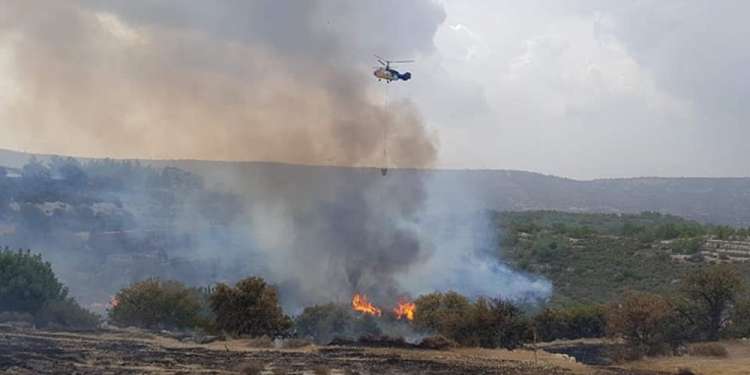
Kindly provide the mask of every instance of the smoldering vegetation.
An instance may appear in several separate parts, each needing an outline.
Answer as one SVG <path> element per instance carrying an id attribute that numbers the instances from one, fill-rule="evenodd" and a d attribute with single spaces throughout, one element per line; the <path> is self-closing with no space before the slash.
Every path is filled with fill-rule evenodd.
<path id="1" fill-rule="evenodd" d="M 385 180 L 376 171 L 268 164 L 252 168 L 223 169 L 224 177 L 194 168 L 196 174 L 176 167 L 149 165 L 136 161 L 88 160 L 54 157 L 48 160 L 32 160 L 20 169 L 7 168 L 0 179 L 0 239 L 4 245 L 41 251 L 79 301 L 101 312 L 117 290 L 125 285 L 151 277 L 179 280 L 195 287 L 235 281 L 248 275 L 262 276 L 280 288 L 283 306 L 292 312 L 309 305 L 331 302 L 347 304 L 355 291 L 368 294 L 377 304 L 392 305 L 399 296 L 451 289 L 470 295 L 517 297 L 544 297 L 549 291 L 549 283 L 512 272 L 498 262 L 497 243 L 491 228 L 479 226 L 472 216 L 429 215 L 425 209 L 427 178 L 411 171 L 396 171 Z"/>
<path id="2" fill-rule="evenodd" d="M 8 67 L 18 93 L 0 112 L 0 118 L 19 145 L 44 142 L 53 150 L 65 154 L 165 158 L 200 158 L 208 160 L 254 160 L 348 167 L 430 168 L 436 162 L 438 143 L 413 101 L 385 99 L 369 73 L 373 53 L 411 59 L 434 52 L 433 35 L 446 17 L 441 5 L 427 0 L 352 5 L 347 2 L 277 1 L 191 3 L 146 1 L 138 3 L 85 0 L 54 4 L 37 1 L 11 3 L 0 17 L 0 42 L 9 50 Z M 285 291 L 283 304 L 291 309 L 314 303 L 346 302 L 354 292 L 365 292 L 377 303 L 388 303 L 401 294 L 445 286 L 431 282 L 449 277 L 448 287 L 474 292 L 472 285 L 489 284 L 501 286 L 510 278 L 520 280 L 504 290 L 511 295 L 528 288 L 541 296 L 550 291 L 548 284 L 537 284 L 506 269 L 487 268 L 466 284 L 460 281 L 467 268 L 449 268 L 450 261 L 431 262 L 432 271 L 417 271 L 428 260 L 458 250 L 480 265 L 496 260 L 475 257 L 472 243 L 461 240 L 442 247 L 436 242 L 448 232 L 435 233 L 427 217 L 430 191 L 424 174 L 392 173 L 387 180 L 365 168 L 346 175 L 336 168 L 282 166 L 248 171 L 242 163 L 214 171 L 109 161 L 63 162 L 55 158 L 50 164 L 30 163 L 15 177 L 8 177 L 4 239 L 12 246 L 33 247 L 47 255 L 75 294 L 88 303 L 105 303 L 116 288 L 153 275 L 200 285 L 234 281 L 248 274 L 263 276 Z M 392 43 L 391 31 L 400 31 L 398 47 Z M 420 274 L 420 285 L 403 275 Z"/>

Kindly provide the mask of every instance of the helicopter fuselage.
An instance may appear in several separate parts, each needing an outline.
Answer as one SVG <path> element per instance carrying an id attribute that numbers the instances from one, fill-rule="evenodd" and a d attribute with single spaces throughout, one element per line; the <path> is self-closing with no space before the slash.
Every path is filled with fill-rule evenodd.
<path id="1" fill-rule="evenodd" d="M 406 73 L 402 74 L 395 70 L 390 68 L 384 67 L 380 67 L 373 72 L 373 75 L 380 80 L 386 80 L 387 82 L 399 80 L 407 80 L 411 77 L 411 73 Z"/>

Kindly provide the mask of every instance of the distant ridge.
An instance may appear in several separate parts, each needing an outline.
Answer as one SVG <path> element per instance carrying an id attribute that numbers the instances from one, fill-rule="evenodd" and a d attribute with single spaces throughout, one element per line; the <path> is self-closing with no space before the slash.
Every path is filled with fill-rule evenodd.
<path id="1" fill-rule="evenodd" d="M 676 215 L 706 223 L 750 227 L 750 177 L 705 178 L 701 177 L 649 177 L 578 180 L 531 172 L 510 170 L 426 170 L 404 169 L 392 171 L 386 178 L 403 180 L 405 184 L 414 179 L 429 179 L 429 188 L 440 204 L 434 209 L 455 210 L 555 210 L 575 212 L 632 213 L 654 211 Z M 140 160 L 144 163 L 159 167 L 174 166 L 200 174 L 210 182 L 224 180 L 227 175 L 240 174 L 244 176 L 240 189 L 253 189 L 251 185 L 271 176 L 276 183 L 292 184 L 304 184 L 312 179 L 326 183 L 351 185 L 353 189 L 362 189 L 381 176 L 374 168 L 309 166 L 268 162 L 235 162 L 188 160 Z M 0 165 L 18 168 L 28 161 L 32 154 L 0 149 Z M 44 161 L 50 155 L 35 155 Z"/>

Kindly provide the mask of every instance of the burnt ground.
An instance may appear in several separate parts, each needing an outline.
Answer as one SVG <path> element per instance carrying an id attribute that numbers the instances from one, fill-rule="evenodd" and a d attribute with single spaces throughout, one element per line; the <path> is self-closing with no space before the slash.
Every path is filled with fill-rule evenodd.
<path id="1" fill-rule="evenodd" d="M 580 340 L 584 342 L 573 341 L 556 344 L 556 343 L 545 345 L 542 349 L 547 352 L 563 354 L 574 357 L 578 361 L 585 364 L 600 366 L 611 365 L 613 361 L 610 356 L 613 345 L 601 341 L 591 342 L 587 342 Z"/>
<path id="2" fill-rule="evenodd" d="M 371 349 L 355 347 L 312 347 L 296 350 L 242 348 L 241 341 L 217 342 L 207 345 L 185 344 L 173 339 L 129 331 L 106 331 L 89 333 L 53 332 L 0 326 L 0 372 L 10 374 L 253 374 L 412 374 L 601 374 L 657 374 L 652 372 L 636 372 L 614 369 L 579 366 L 567 367 L 541 362 L 536 365 L 529 361 L 502 359 L 478 352 L 409 350 L 405 349 Z M 264 369 L 253 373 L 250 368 Z"/>

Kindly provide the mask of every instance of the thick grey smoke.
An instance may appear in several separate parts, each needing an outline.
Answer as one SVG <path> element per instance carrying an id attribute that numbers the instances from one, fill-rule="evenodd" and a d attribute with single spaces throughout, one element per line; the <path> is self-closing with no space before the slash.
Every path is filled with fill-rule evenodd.
<path id="1" fill-rule="evenodd" d="M 395 153 L 405 158 L 393 162 L 408 166 L 430 166 L 435 157 L 435 147 L 413 107 L 407 103 L 388 110 L 382 109 L 382 100 L 373 101 L 369 90 L 372 53 L 414 55 L 430 53 L 432 36 L 444 16 L 440 8 L 425 0 L 396 6 L 396 2 L 355 6 L 351 3 L 270 1 L 181 2 L 177 1 L 96 1 L 53 3 L 33 1 L 17 1 L 6 5 L 0 19 L 0 35 L 13 57 L 10 69 L 19 93 L 0 114 L 7 134 L 29 148 L 64 154 L 94 156 L 264 160 L 312 164 L 375 165 L 380 163 L 383 127 L 389 128 Z M 409 145 L 409 152 L 398 152 L 401 145 Z"/>
<path id="2" fill-rule="evenodd" d="M 279 161 L 283 162 L 351 166 L 382 166 L 385 132 L 390 165 L 401 167 L 430 167 L 435 162 L 437 145 L 413 103 L 405 100 L 383 105 L 382 91 L 374 89 L 370 66 L 373 53 L 402 58 L 431 54 L 433 34 L 446 17 L 439 5 L 426 0 L 404 2 L 294 1 L 120 1 L 86 0 L 79 2 L 12 1 L 0 16 L 0 37 L 13 53 L 12 68 L 20 94 L 0 114 L 0 120 L 20 145 L 43 141 L 45 150 L 74 155 Z M 221 258 L 236 265 L 243 263 L 285 288 L 289 306 L 346 298 L 355 290 L 364 291 L 383 301 L 406 289 L 396 278 L 415 269 L 415 264 L 433 256 L 434 244 L 421 238 L 426 191 L 423 174 L 396 171 L 383 179 L 376 170 L 341 173 L 342 169 L 283 166 L 256 169 L 252 174 L 240 164 L 225 170 L 199 169 L 209 183 L 226 187 L 244 197 L 245 213 L 232 223 L 233 240 L 219 245 L 196 227 L 195 215 L 188 212 L 177 219 L 174 227 L 201 238 L 198 256 Z M 482 280 L 467 280 L 466 288 Z"/>

